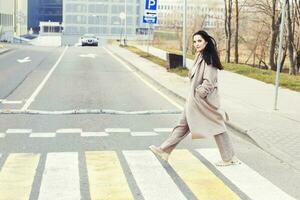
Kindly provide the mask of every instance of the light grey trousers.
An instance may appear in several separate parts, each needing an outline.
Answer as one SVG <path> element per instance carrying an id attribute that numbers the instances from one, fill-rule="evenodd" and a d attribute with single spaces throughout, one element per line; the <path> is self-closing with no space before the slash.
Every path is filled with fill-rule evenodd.
<path id="1" fill-rule="evenodd" d="M 160 145 L 160 147 L 164 152 L 171 153 L 174 149 L 189 133 L 189 128 L 187 123 L 185 119 L 181 119 L 179 123 L 173 130 L 169 137 Z M 222 160 L 226 162 L 226 161 L 230 161 L 234 155 L 234 152 L 233 147 L 228 134 L 225 132 L 214 136 L 214 138 L 218 147 Z"/>

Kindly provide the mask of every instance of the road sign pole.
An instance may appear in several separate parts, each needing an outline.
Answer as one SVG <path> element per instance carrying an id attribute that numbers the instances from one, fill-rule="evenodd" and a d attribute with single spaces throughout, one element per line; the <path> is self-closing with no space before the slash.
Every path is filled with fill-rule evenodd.
<path id="1" fill-rule="evenodd" d="M 125 0 L 125 23 L 124 38 L 124 46 L 127 46 L 127 40 L 126 42 L 127 38 L 127 0 Z"/>
<path id="2" fill-rule="evenodd" d="M 147 53 L 149 56 L 149 52 L 150 40 L 150 24 L 149 22 L 148 31 L 148 42 L 147 49 Z"/>

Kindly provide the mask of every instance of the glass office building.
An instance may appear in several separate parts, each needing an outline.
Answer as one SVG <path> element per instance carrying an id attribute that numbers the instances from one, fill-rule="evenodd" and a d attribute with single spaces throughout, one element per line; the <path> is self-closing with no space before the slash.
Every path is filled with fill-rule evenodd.
<path id="1" fill-rule="evenodd" d="M 48 21 L 61 23 L 62 21 L 62 10 L 63 0 L 28 0 L 28 27 L 33 29 L 36 34 L 39 30 L 39 23 L 40 21 L 44 21 L 48 22 Z"/>
<path id="2" fill-rule="evenodd" d="M 125 20 L 121 13 L 125 14 L 125 3 L 127 16 L 126 21 L 126 26 L 127 38 L 129 39 L 136 36 L 136 30 L 140 23 L 139 19 L 140 13 L 140 0 L 63 0 L 63 34 L 65 39 L 70 41 L 68 43 L 73 43 L 77 40 L 80 35 L 87 33 L 91 33 L 96 35 L 102 38 L 106 38 L 117 39 L 125 32 Z"/>

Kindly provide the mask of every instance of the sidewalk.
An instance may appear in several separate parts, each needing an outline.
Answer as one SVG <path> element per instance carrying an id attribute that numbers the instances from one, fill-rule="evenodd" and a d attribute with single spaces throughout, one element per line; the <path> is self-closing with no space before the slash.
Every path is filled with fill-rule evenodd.
<path id="1" fill-rule="evenodd" d="M 219 84 L 222 103 L 222 107 L 229 115 L 230 119 L 229 126 L 247 135 L 251 138 L 263 149 L 279 159 L 285 162 L 295 169 L 300 170 L 300 93 L 285 89 L 280 88 L 278 100 L 278 111 L 273 111 L 275 87 L 269 84 L 226 71 L 220 71 L 219 76 Z M 111 45 L 106 47 L 121 58 L 129 63 L 144 74 L 157 82 L 157 83 L 183 99 L 186 97 L 189 83 L 188 78 L 184 78 L 168 72 L 163 68 L 125 49 L 115 45 Z M 149 47 L 149 53 L 165 59 L 165 52 L 152 47 Z M 148 47 L 136 46 L 146 52 Z M 187 62 L 188 66 L 191 62 L 190 60 Z"/>

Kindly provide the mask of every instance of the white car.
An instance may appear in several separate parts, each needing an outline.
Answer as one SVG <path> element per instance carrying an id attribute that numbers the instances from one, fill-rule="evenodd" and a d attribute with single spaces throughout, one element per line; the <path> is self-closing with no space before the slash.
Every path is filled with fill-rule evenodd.
<path id="1" fill-rule="evenodd" d="M 98 46 L 98 38 L 93 34 L 85 34 L 81 37 L 80 42 L 81 40 L 81 45 L 84 46 Z"/>

